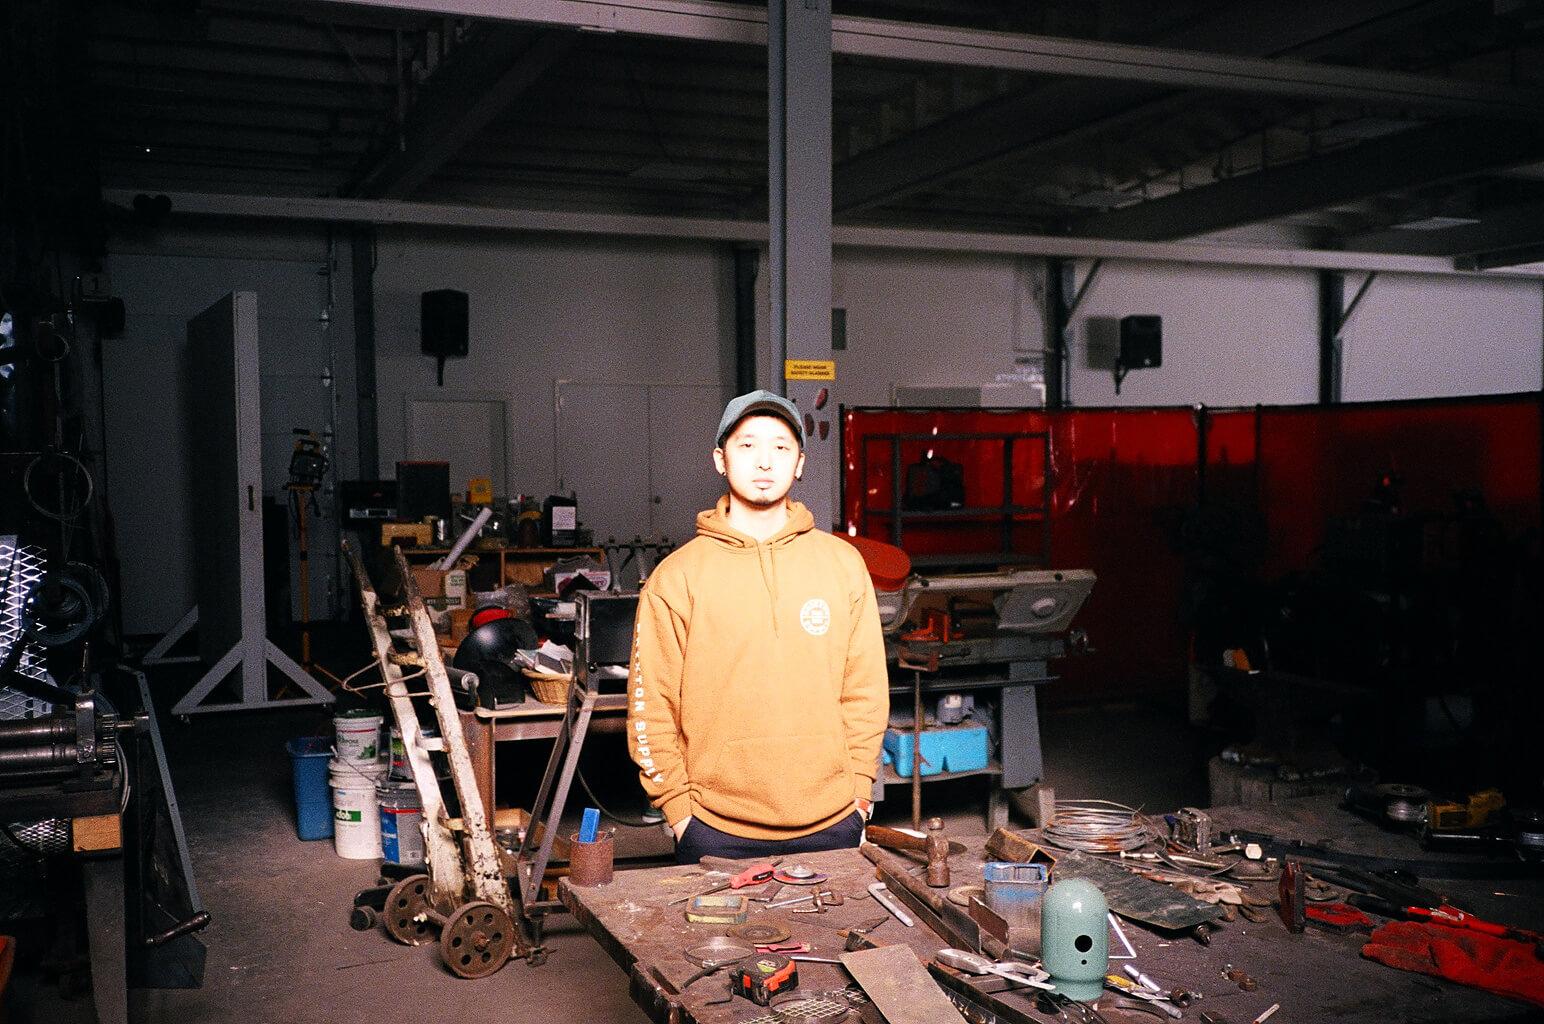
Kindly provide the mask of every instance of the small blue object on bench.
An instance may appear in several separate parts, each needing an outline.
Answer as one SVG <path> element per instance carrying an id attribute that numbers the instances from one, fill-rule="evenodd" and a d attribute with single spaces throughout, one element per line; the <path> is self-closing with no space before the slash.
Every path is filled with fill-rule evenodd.
<path id="1" fill-rule="evenodd" d="M 595 808 L 584 808 L 578 836 L 580 842 L 591 843 L 596 840 L 598 830 L 600 811 Z"/>
<path id="2" fill-rule="evenodd" d="M 925 777 L 946 772 L 979 771 L 989 766 L 990 739 L 985 725 L 964 724 L 956 726 L 941 726 L 925 729 L 921 735 L 921 752 L 923 760 L 920 774 Z M 900 777 L 910 779 L 913 767 L 912 734 L 909 730 L 888 729 L 883 740 L 884 761 L 893 767 Z"/>

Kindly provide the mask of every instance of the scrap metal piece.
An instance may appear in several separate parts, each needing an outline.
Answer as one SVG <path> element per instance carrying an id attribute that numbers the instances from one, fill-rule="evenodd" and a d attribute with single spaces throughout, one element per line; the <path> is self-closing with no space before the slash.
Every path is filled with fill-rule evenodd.
<path id="1" fill-rule="evenodd" d="M 959 1017 L 954 1005 L 942 991 L 909 945 L 899 944 L 842 953 L 839 959 L 889 1024 L 937 1024 Z"/>
<path id="2" fill-rule="evenodd" d="M 1295 861 L 1288 861 L 1283 868 L 1279 883 L 1279 914 L 1288 931 L 1294 933 L 1301 933 L 1305 927 L 1305 891 L 1306 875 L 1301 866 Z"/>
<path id="3" fill-rule="evenodd" d="M 797 997 L 772 1007 L 772 1016 L 781 1024 L 832 1024 L 847 1019 L 850 1004 L 844 999 L 836 999 L 824 994 Z"/>
<path id="4" fill-rule="evenodd" d="M 742 895 L 702 895 L 692 897 L 684 912 L 687 920 L 694 923 L 713 924 L 741 924 L 746 921 L 748 914 L 748 899 Z"/>
<path id="5" fill-rule="evenodd" d="M 875 882 L 868 887 L 868 891 L 876 901 L 907 927 L 915 927 L 915 921 L 899 905 L 892 897 L 886 884 L 882 882 Z"/>
<path id="6" fill-rule="evenodd" d="M 1061 853 L 1056 859 L 1054 871 L 1055 878 L 1084 878 L 1104 891 L 1110 910 L 1131 920 L 1169 930 L 1186 930 L 1218 919 L 1223 915 L 1219 906 L 1203 903 L 1166 885 L 1135 875 L 1120 867 L 1087 854 L 1073 851 Z"/>

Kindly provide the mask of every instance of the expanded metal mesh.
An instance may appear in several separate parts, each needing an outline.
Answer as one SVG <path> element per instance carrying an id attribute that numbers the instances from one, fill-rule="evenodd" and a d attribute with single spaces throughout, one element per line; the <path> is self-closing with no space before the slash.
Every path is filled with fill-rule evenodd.
<path id="1" fill-rule="evenodd" d="M 24 602 L 44 578 L 44 552 L 35 546 L 19 544 L 15 535 L 0 536 L 0 663 L 5 660 L 22 633 Z M 0 721 L 33 718 L 52 713 L 52 704 L 0 685 Z M 45 682 L 52 681 L 43 663 L 43 648 L 30 641 L 23 649 L 17 669 L 22 675 Z"/>
<path id="2" fill-rule="evenodd" d="M 47 877 L 51 858 L 68 853 L 70 848 L 70 822 L 62 819 L 48 819 L 43 821 L 11 823 L 5 826 L 16 841 L 0 834 L 0 921 L 35 919 L 49 915 L 51 907 Z"/>

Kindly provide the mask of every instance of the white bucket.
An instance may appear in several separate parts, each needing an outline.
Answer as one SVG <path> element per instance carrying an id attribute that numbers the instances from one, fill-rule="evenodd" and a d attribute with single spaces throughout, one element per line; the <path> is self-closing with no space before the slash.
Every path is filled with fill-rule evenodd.
<path id="1" fill-rule="evenodd" d="M 376 787 L 384 773 L 384 768 L 375 762 L 365 765 L 350 764 L 335 758 L 329 763 L 329 777 L 334 815 L 334 841 L 337 854 L 346 859 L 376 859 L 382 855 L 380 827 Z"/>
<path id="2" fill-rule="evenodd" d="M 380 758 L 380 738 L 383 715 L 351 710 L 334 717 L 335 735 L 335 758 L 346 763 L 363 766 L 373 765 Z"/>

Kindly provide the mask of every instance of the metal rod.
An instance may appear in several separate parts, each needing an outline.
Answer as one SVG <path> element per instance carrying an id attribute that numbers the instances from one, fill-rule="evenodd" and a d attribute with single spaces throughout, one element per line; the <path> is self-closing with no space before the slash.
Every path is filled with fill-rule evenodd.
<path id="1" fill-rule="evenodd" d="M 915 927 L 915 922 L 911 917 L 894 899 L 885 883 L 881 882 L 876 882 L 868 886 L 868 891 L 876 901 L 893 915 L 906 927 Z"/>

